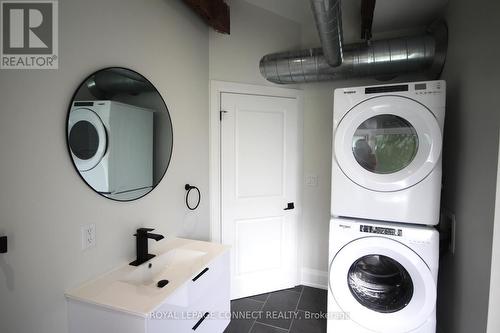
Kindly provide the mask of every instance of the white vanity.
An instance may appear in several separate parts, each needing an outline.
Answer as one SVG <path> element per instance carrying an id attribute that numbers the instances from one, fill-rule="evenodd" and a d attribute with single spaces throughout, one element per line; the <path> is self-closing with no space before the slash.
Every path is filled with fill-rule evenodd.
<path id="1" fill-rule="evenodd" d="M 229 249 L 223 245 L 212 243 L 176 238 L 163 240 L 158 251 L 152 251 L 158 256 L 137 267 L 126 264 L 121 267 L 66 293 L 68 303 L 69 333 L 181 333 L 185 332 L 222 333 L 230 321 L 230 288 Z"/>

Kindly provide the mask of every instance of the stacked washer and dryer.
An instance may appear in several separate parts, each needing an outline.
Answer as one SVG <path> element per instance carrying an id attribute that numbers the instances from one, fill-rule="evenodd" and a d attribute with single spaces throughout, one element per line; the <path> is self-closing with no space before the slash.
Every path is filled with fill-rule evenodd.
<path id="1" fill-rule="evenodd" d="M 75 101 L 72 106 L 68 122 L 68 140 L 70 152 L 76 167 L 87 184 L 96 191 L 112 199 L 125 201 L 140 197 L 151 191 L 153 184 L 154 124 L 154 111 L 119 102 L 107 100 L 97 101 Z"/>
<path id="2" fill-rule="evenodd" d="M 439 234 L 434 227 L 439 221 L 442 166 L 441 161 L 443 127 L 444 123 L 446 86 L 444 80 L 401 84 L 335 89 L 332 179 L 332 192 L 329 259 L 328 333 L 436 333 L 436 303 L 439 254 Z"/>

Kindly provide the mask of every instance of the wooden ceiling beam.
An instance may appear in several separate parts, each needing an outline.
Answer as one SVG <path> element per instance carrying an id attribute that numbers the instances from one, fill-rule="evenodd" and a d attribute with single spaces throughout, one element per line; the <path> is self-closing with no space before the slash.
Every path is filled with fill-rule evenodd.
<path id="1" fill-rule="evenodd" d="M 369 41 L 372 37 L 372 28 L 375 8 L 376 4 L 376 0 L 362 0 L 361 9 L 361 22 L 362 20 L 361 29 L 361 38 Z"/>
<path id="2" fill-rule="evenodd" d="M 192 8 L 206 23 L 217 31 L 226 34 L 230 34 L 230 12 L 229 7 L 224 0 L 183 0 L 186 4 Z"/>

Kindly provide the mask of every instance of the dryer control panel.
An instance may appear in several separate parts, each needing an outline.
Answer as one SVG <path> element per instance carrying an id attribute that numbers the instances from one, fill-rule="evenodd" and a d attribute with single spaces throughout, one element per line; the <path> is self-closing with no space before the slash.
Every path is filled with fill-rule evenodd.
<path id="1" fill-rule="evenodd" d="M 390 85 L 367 87 L 364 90 L 365 95 L 385 93 L 398 92 L 414 92 L 418 95 L 427 95 L 438 94 L 442 93 L 442 88 L 441 81 L 433 81 L 429 82 L 420 82 L 408 84 Z"/>

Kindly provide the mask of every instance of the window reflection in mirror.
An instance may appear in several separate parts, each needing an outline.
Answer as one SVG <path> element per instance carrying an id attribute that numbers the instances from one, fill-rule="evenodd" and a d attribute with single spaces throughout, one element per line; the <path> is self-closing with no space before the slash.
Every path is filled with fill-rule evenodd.
<path id="1" fill-rule="evenodd" d="M 165 102 L 153 84 L 140 74 L 129 69 L 113 67 L 95 72 L 83 81 L 75 93 L 68 114 L 67 134 L 68 146 L 75 168 L 86 183 L 95 191 L 108 198 L 121 201 L 135 200 L 149 193 L 162 179 L 169 165 L 172 153 L 173 139 L 172 125 L 169 112 Z"/>

